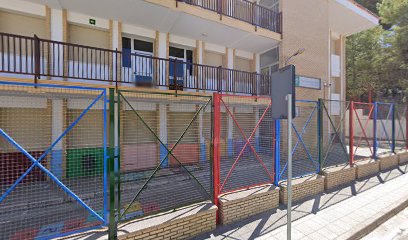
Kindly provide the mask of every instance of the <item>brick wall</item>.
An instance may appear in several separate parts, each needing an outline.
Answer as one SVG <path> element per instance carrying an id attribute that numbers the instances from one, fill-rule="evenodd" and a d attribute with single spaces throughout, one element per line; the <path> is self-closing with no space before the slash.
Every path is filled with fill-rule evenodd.
<path id="1" fill-rule="evenodd" d="M 322 0 L 310 0 L 306 1 L 280 1 L 283 13 L 283 40 L 281 44 L 281 66 L 283 66 L 286 59 L 300 48 L 307 50 L 301 55 L 295 57 L 290 63 L 295 65 L 297 74 L 321 79 L 323 83 L 328 81 L 328 75 L 329 39 L 330 31 L 328 10 L 328 1 Z M 296 94 L 298 99 L 315 99 L 322 98 L 324 90 L 322 86 L 322 90 L 318 90 L 303 88 L 296 88 Z"/>
<path id="2" fill-rule="evenodd" d="M 320 193 L 324 192 L 324 176 L 318 175 L 314 175 L 312 176 L 303 177 L 301 178 L 292 180 L 292 201 L 294 202 L 299 201 L 308 197 L 317 195 Z M 280 195 L 279 193 L 280 202 L 287 205 L 287 182 L 285 181 L 280 183 Z"/>
<path id="3" fill-rule="evenodd" d="M 385 154 L 387 155 L 382 155 L 379 157 L 380 165 L 380 170 L 382 171 L 397 167 L 399 162 L 398 157 L 398 155 L 394 154 Z"/>
<path id="4" fill-rule="evenodd" d="M 355 165 L 357 169 L 356 172 L 356 178 L 358 179 L 374 175 L 378 173 L 380 169 L 380 161 L 377 161 L 373 159 L 366 159 L 368 160 L 364 160 L 356 162 Z"/>
<path id="5" fill-rule="evenodd" d="M 216 226 L 216 213 L 217 207 L 209 203 L 200 204 L 191 206 L 185 208 L 151 217 L 147 217 L 144 219 L 138 220 L 118 226 L 118 239 L 141 239 L 145 240 L 154 239 L 188 239 L 206 232 L 215 230 Z"/>
<path id="6" fill-rule="evenodd" d="M 404 152 L 400 152 L 398 153 L 399 165 L 404 165 L 408 163 L 408 151 L 402 151 Z"/>
<path id="7" fill-rule="evenodd" d="M 219 198 L 220 206 L 220 219 L 222 224 L 227 224 L 244 219 L 248 217 L 265 211 L 270 210 L 279 206 L 279 188 L 272 185 L 264 185 L 266 186 L 255 187 L 250 189 L 227 194 L 224 195 Z"/>
<path id="8" fill-rule="evenodd" d="M 348 184 L 352 182 L 356 179 L 356 168 L 354 167 L 346 166 L 343 166 L 339 167 L 335 167 L 323 170 L 323 174 L 325 177 L 325 190 L 331 189 L 335 187 Z"/>

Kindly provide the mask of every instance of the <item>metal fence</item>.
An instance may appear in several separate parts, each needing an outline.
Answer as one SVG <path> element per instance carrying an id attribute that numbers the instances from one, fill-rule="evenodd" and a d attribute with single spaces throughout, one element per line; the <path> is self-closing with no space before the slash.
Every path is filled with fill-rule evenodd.
<path id="1" fill-rule="evenodd" d="M 319 147 L 318 123 L 318 112 L 319 110 L 317 101 L 301 100 L 296 100 L 296 118 L 293 119 L 292 126 L 292 153 L 291 151 L 293 162 L 293 177 L 299 177 L 315 173 L 319 171 L 318 151 Z M 287 120 L 280 120 L 281 124 L 280 129 L 280 162 L 279 180 L 283 180 L 287 179 L 287 161 L 288 157 L 287 146 L 288 142 L 287 127 Z"/>
<path id="2" fill-rule="evenodd" d="M 59 236 L 86 229 L 103 225 L 107 222 L 107 194 L 106 163 L 107 159 L 106 136 L 106 89 L 23 83 L 0 82 L 0 189 L 1 193 L 0 202 L 0 215 L 1 223 L 0 234 L 2 239 L 41 239 Z"/>
<path id="3" fill-rule="evenodd" d="M 395 136 L 393 136 L 395 132 L 394 118 L 395 118 L 394 112 L 395 110 L 394 104 L 390 103 L 385 103 L 377 102 L 373 104 L 375 104 L 373 124 L 374 124 L 374 137 L 375 141 L 374 150 L 374 156 L 381 154 L 394 152 L 394 144 L 395 144 L 394 140 Z"/>
<path id="4" fill-rule="evenodd" d="M 326 100 L 319 100 L 319 118 L 321 122 L 321 125 L 318 131 L 321 138 L 319 143 L 321 147 L 320 154 L 321 169 L 330 167 L 346 165 L 350 163 L 349 142 L 347 137 L 349 133 L 347 124 L 347 119 L 350 109 L 350 104 L 348 101 Z"/>
<path id="5" fill-rule="evenodd" d="M 116 223 L 143 217 L 209 199 L 218 204 L 218 195 L 265 184 L 277 184 L 287 178 L 287 155 L 293 154 L 293 176 L 298 177 L 318 173 L 330 167 L 349 164 L 354 164 L 354 160 L 377 156 L 382 150 L 390 152 L 407 148 L 407 106 L 403 104 L 363 103 L 323 100 L 296 100 L 296 115 L 292 127 L 292 153 L 287 152 L 287 120 L 272 120 L 271 115 L 273 104 L 270 98 L 216 93 L 212 96 L 194 93 L 124 90 L 129 88 L 109 88 L 109 101 L 106 89 L 56 85 L 7 82 L 0 82 L 0 205 L 1 237 L 8 239 L 31 239 L 55 237 L 109 224 L 111 230 L 115 231 Z"/>
<path id="6" fill-rule="evenodd" d="M 219 167 L 216 171 L 220 173 L 220 179 L 219 192 L 222 193 L 243 189 L 262 184 L 273 183 L 274 179 L 274 126 L 271 117 L 271 112 L 272 104 L 270 98 L 252 97 L 216 94 L 217 101 L 214 102 L 219 105 L 215 108 L 219 117 L 215 120 L 215 124 L 219 130 L 219 147 L 216 153 L 219 160 Z"/>
<path id="7" fill-rule="evenodd" d="M 374 127 L 374 117 L 375 105 L 372 103 L 352 102 L 350 103 L 349 120 L 349 126 L 350 130 L 349 139 L 349 146 L 351 154 L 350 157 L 352 163 L 356 160 L 364 159 L 370 157 L 374 157 L 374 143 L 375 145 L 374 136 L 375 132 Z"/>
<path id="8" fill-rule="evenodd" d="M 119 168 L 118 197 L 119 220 L 123 221 L 194 203 L 212 199 L 212 101 L 212 97 L 183 94 L 141 92 L 118 90 L 118 103 L 120 111 L 119 127 L 120 155 Z"/>
<path id="9" fill-rule="evenodd" d="M 205 9 L 216 12 L 222 17 L 223 15 L 237 19 L 251 24 L 257 27 L 265 28 L 275 32 L 282 33 L 282 13 L 262 6 L 256 3 L 245 0 L 176 0 L 179 2 L 184 2 L 191 5 L 198 6 Z"/>
<path id="10" fill-rule="evenodd" d="M 407 105 L 401 104 L 395 104 L 395 149 L 398 150 L 406 149 L 408 148 L 407 141 L 407 135 L 408 123 L 407 118 L 408 114 L 407 109 Z"/>
<path id="11" fill-rule="evenodd" d="M 213 91 L 248 94 L 253 95 L 269 95 L 271 76 L 256 73 L 206 65 L 174 59 L 168 59 L 133 53 L 128 48 L 120 51 L 93 47 L 89 46 L 49 40 L 36 37 L 28 37 L 0 32 L 0 72 L 5 76 L 23 76 L 37 79 L 44 78 L 52 78 L 68 80 L 72 82 L 85 80 L 89 83 L 101 83 L 120 85 L 148 87 L 164 87 L 174 90 L 195 89 L 193 90 Z"/>

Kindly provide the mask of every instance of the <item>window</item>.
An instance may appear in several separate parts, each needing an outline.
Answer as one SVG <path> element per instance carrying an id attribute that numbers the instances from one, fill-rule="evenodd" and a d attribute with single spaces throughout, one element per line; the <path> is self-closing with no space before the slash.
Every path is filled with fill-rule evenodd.
<path id="1" fill-rule="evenodd" d="M 176 59 L 181 62 L 185 62 L 188 64 L 184 64 L 176 65 L 180 68 L 177 71 L 177 75 L 182 75 L 179 77 L 183 76 L 185 70 L 186 71 L 188 75 L 192 76 L 193 70 L 193 65 L 192 67 L 193 59 L 193 51 L 191 50 L 181 48 L 172 46 L 170 46 L 169 49 L 169 57 L 172 59 Z M 172 66 L 172 62 L 171 65 L 170 70 L 171 76 L 173 73 Z"/>
<path id="2" fill-rule="evenodd" d="M 275 71 L 279 69 L 279 47 L 276 47 L 260 55 L 260 64 L 261 72 L 268 75 Z"/>
<path id="3" fill-rule="evenodd" d="M 151 56 L 153 55 L 153 43 L 151 42 L 138 39 L 133 39 L 129 37 L 122 37 L 122 53 L 123 51 L 122 58 L 122 66 L 125 67 L 131 68 L 132 61 L 131 57 L 132 53 L 136 53 L 140 55 L 144 55 Z"/>
<path id="4" fill-rule="evenodd" d="M 134 39 L 134 50 L 142 52 L 151 53 L 153 53 L 153 43 L 151 42 L 144 41 L 136 39 Z"/>

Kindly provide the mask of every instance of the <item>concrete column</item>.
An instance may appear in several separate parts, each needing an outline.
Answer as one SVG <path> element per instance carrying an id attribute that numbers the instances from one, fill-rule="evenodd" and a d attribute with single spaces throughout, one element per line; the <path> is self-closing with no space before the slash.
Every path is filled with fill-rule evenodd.
<path id="1" fill-rule="evenodd" d="M 65 116 L 64 111 L 64 99 L 53 99 L 51 105 L 52 121 L 51 119 L 52 127 L 52 135 L 51 139 L 54 143 L 58 137 L 61 136 L 64 130 L 64 120 Z M 66 17 L 64 17 L 64 11 L 60 9 L 50 9 L 50 36 L 51 40 L 58 41 L 62 41 L 66 40 L 66 33 L 63 32 L 67 30 L 64 26 Z M 64 163 L 63 163 L 65 148 L 64 143 L 65 139 L 61 139 L 53 149 L 51 155 L 51 170 L 58 178 L 62 177 L 64 173 L 63 168 Z M 62 55 L 63 51 L 63 47 L 59 45 L 59 52 L 56 45 L 54 51 L 50 48 L 50 54 L 56 54 L 52 58 L 57 71 L 63 69 L 64 63 L 64 57 L 58 57 L 58 52 Z M 53 80 L 63 80 L 63 78 L 53 78 Z M 51 74 L 54 69 L 50 69 Z M 52 64 L 49 65 L 52 67 Z"/>
<path id="2" fill-rule="evenodd" d="M 227 153 L 229 157 L 232 157 L 233 155 L 233 129 L 234 123 L 232 117 L 227 113 L 226 113 L 228 116 L 228 120 L 227 125 L 228 129 L 227 134 Z M 233 106 L 230 110 L 230 111 L 235 112 Z"/>
<path id="3" fill-rule="evenodd" d="M 51 118 L 52 127 L 51 142 L 54 143 L 62 134 L 64 130 L 64 119 L 65 117 L 64 112 L 64 108 L 63 99 L 53 99 L 51 106 L 52 120 Z M 50 164 L 51 170 L 56 177 L 61 178 L 64 174 L 63 166 L 64 152 L 64 143 L 65 139 L 61 139 L 53 148 L 51 154 L 51 162 Z"/>
<path id="4" fill-rule="evenodd" d="M 160 161 L 167 155 L 167 151 L 166 146 L 168 149 L 168 138 L 167 119 L 167 104 L 159 104 L 159 135 L 160 139 L 162 142 L 166 147 L 160 144 Z M 162 162 L 164 163 L 160 166 L 164 167 L 168 167 L 169 165 L 169 158 Z"/>

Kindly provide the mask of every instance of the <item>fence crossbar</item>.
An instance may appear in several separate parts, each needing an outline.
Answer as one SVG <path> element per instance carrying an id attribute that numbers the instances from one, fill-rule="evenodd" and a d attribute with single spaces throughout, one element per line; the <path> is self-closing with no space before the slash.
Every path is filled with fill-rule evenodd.
<path id="1" fill-rule="evenodd" d="M 349 154 L 347 153 L 347 149 L 341 138 L 339 134 L 339 131 L 341 127 L 341 124 L 336 128 L 331 118 L 325 105 L 324 103 L 323 106 L 327 115 L 331 126 L 334 130 L 336 135 L 332 137 L 331 138 L 329 144 L 328 149 L 326 152 L 322 162 L 323 166 L 328 157 L 330 151 L 333 146 L 333 144 L 335 137 L 337 137 L 341 143 L 342 149 L 345 153 L 349 161 Z M 343 122 L 345 115 L 344 115 L 340 118 L 340 122 Z M 348 106 L 345 108 L 348 109 Z"/>
<path id="2" fill-rule="evenodd" d="M 59 182 L 58 178 L 47 169 L 36 159 L 29 153 L 20 145 L 17 142 L 1 129 L 0 130 L 0 134 L 10 143 L 14 146 L 29 159 L 29 160 L 33 162 L 33 165 L 37 166 L 53 180 L 57 185 L 61 187 L 63 191 L 64 191 L 73 198 L 81 205 L 99 220 L 99 221 L 104 222 L 105 220 L 97 213 L 92 209 L 84 202 L 79 197 L 60 181 Z"/>
<path id="3" fill-rule="evenodd" d="M 211 195 L 206 191 L 204 187 L 192 173 L 180 162 L 176 156 L 174 156 L 173 151 L 185 135 L 188 130 L 199 114 L 211 101 L 211 99 L 204 104 L 195 114 L 191 120 L 188 125 L 184 130 L 182 134 L 173 146 L 169 149 L 161 140 L 157 135 L 143 119 L 129 102 L 123 94 L 119 92 L 119 94 L 125 101 L 136 115 L 148 129 L 159 142 L 165 149 L 167 151 L 166 156 L 163 157 L 153 172 L 149 177 L 135 196 L 125 209 L 122 214 L 119 215 L 119 219 L 122 219 L 126 214 L 132 205 L 137 199 L 142 192 L 146 187 L 153 177 L 158 171 L 165 160 L 171 155 L 189 175 L 195 180 L 209 197 L 211 200 Z"/>
<path id="4" fill-rule="evenodd" d="M 303 136 L 306 131 L 306 129 L 310 122 L 317 108 L 317 104 L 315 101 L 303 100 L 299 100 L 299 102 L 306 102 L 310 103 L 312 102 L 316 104 L 313 109 L 307 120 L 303 126 L 300 135 L 296 128 L 296 127 L 293 122 L 292 124 L 292 128 L 294 129 L 298 139 L 291 153 L 293 156 L 295 152 L 300 142 L 300 143 L 306 152 L 308 156 L 308 159 L 311 160 L 315 167 L 317 167 L 314 162 L 313 158 L 310 153 L 308 149 L 305 145 L 303 140 Z M 284 167 L 282 171 L 281 172 L 279 177 L 281 177 L 286 170 L 287 166 L 288 163 L 286 162 Z"/>
<path id="5" fill-rule="evenodd" d="M 48 154 L 63 137 L 80 121 L 85 115 L 96 103 L 100 98 L 106 94 L 106 93 L 105 89 L 101 94 L 96 97 L 93 101 L 78 117 L 57 139 L 53 142 L 39 158 L 35 161 L 33 163 L 13 184 L 0 198 L 0 203 L 7 197 L 27 175 L 31 172 L 33 168 L 39 164 Z M 4 132 L 3 136 L 7 135 L 2 129 L 2 132 Z"/>
<path id="6" fill-rule="evenodd" d="M 360 137 L 357 145 L 355 151 L 354 149 L 354 154 L 356 154 L 357 150 L 360 145 L 364 135 L 365 138 L 364 138 L 368 145 L 370 151 L 372 155 L 373 153 L 373 151 L 367 137 L 366 132 L 370 118 L 372 114 L 374 106 L 372 105 L 369 112 L 368 117 L 365 123 L 364 128 L 361 122 L 360 118 L 355 108 L 353 110 L 357 118 L 358 122 L 363 134 L 363 136 L 361 136 Z"/>
<path id="7" fill-rule="evenodd" d="M 387 116 L 385 120 L 385 125 L 383 119 L 380 119 L 381 124 L 384 131 L 383 132 L 381 136 L 382 138 L 385 134 L 385 136 L 387 140 L 388 144 L 392 150 L 392 145 L 391 140 L 385 126 L 390 120 L 390 116 L 393 110 L 393 105 L 390 105 L 390 107 L 388 111 Z M 379 103 L 377 104 L 381 104 L 383 103 Z M 392 119 L 391 120 L 392 122 Z"/>
<path id="8" fill-rule="evenodd" d="M 222 184 L 220 188 L 220 192 L 221 192 L 228 180 L 237 163 L 243 154 L 243 153 L 248 144 L 251 150 L 255 155 L 257 160 L 258 160 L 269 177 L 273 182 L 273 174 L 270 173 L 260 157 L 259 156 L 256 151 L 251 144 L 250 141 L 255 133 L 267 112 L 270 109 L 272 102 L 270 101 L 267 107 L 261 117 L 257 123 L 248 139 L 237 121 L 225 102 L 224 102 L 222 98 L 220 99 L 224 106 L 238 128 L 241 134 L 244 138 L 246 142 L 233 164 Z"/>

